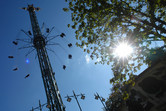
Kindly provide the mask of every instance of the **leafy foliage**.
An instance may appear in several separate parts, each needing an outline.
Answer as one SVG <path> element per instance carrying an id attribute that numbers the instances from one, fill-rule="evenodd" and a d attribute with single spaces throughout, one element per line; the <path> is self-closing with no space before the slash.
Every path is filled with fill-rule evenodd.
<path id="1" fill-rule="evenodd" d="M 166 55 L 164 47 L 165 47 L 164 45 L 163 47 L 159 47 L 153 48 L 148 51 L 151 53 L 147 54 L 146 61 L 146 63 L 150 66 L 154 64 L 158 59 L 164 57 Z"/>
<path id="2" fill-rule="evenodd" d="M 142 64 L 147 62 L 146 58 L 149 53 L 154 53 L 154 51 L 149 49 L 152 42 L 158 40 L 166 42 L 166 0 L 66 0 L 69 4 L 68 9 L 64 7 L 64 11 L 70 10 L 73 24 L 68 24 L 68 27 L 72 27 L 75 31 L 75 35 L 78 42 L 75 44 L 89 54 L 92 59 L 97 58 L 95 59 L 101 60 L 96 62 L 97 63 L 105 64 L 105 63 L 109 65 L 111 63 L 114 74 L 114 78 L 112 78 L 109 82 L 115 84 L 122 81 L 126 81 L 126 77 L 127 75 L 130 79 L 136 71 L 139 70 Z M 126 58 L 119 58 L 115 56 L 113 52 L 116 45 L 121 42 L 127 42 L 133 47 L 134 51 L 132 55 Z M 86 49 L 83 47 L 86 46 Z"/>

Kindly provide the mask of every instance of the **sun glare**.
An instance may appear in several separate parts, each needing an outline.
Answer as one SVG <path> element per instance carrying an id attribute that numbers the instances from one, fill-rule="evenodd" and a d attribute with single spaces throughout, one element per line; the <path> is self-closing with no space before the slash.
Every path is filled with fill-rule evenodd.
<path id="1" fill-rule="evenodd" d="M 114 52 L 115 56 L 122 57 L 126 57 L 130 55 L 133 51 L 133 48 L 129 45 L 126 43 L 122 43 L 120 44 L 116 47 Z"/>

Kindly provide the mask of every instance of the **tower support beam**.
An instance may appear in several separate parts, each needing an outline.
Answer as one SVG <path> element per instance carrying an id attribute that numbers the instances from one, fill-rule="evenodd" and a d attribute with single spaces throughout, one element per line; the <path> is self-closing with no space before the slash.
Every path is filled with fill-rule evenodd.
<path id="1" fill-rule="evenodd" d="M 38 22 L 35 12 L 37 10 L 38 12 L 39 8 L 32 7 L 34 6 L 29 4 L 27 8 L 22 8 L 28 10 L 29 12 L 31 22 L 33 33 L 33 42 L 35 49 L 36 49 L 39 62 L 42 75 L 43 82 L 46 94 L 47 100 L 47 107 L 48 107 L 50 111 L 65 111 L 65 107 L 62 101 L 57 84 L 54 76 L 50 61 L 49 60 L 46 48 L 45 49 L 46 44 L 45 39 L 41 32 Z"/>

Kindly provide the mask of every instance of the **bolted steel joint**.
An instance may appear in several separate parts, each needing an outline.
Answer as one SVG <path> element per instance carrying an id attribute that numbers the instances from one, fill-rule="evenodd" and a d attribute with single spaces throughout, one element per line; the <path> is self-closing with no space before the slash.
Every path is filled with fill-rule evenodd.
<path id="1" fill-rule="evenodd" d="M 36 49 L 40 49 L 44 47 L 45 47 L 46 43 L 44 38 L 41 36 L 36 36 L 38 37 L 34 37 L 33 42 L 34 46 Z"/>

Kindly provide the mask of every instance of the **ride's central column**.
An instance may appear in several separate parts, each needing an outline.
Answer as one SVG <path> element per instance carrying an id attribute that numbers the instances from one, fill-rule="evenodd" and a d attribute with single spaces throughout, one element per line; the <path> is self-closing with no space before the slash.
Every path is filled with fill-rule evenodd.
<path id="1" fill-rule="evenodd" d="M 33 45 L 35 48 L 37 52 L 39 62 L 42 75 L 42 77 L 44 85 L 47 98 L 47 106 L 50 110 L 51 111 L 65 111 L 65 107 L 62 101 L 57 84 L 54 76 L 50 61 L 49 60 L 46 48 L 45 49 L 46 44 L 45 39 L 42 34 L 40 30 L 40 29 L 35 12 L 35 11 L 39 11 L 40 8 L 36 8 L 32 6 L 34 5 L 28 5 L 28 8 L 22 8 L 28 10 L 29 12 L 31 22 L 33 33 Z"/>

